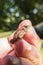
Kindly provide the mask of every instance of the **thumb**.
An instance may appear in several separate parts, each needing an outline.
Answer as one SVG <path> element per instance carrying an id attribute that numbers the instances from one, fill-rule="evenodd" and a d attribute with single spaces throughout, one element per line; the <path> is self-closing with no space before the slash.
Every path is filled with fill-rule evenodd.
<path id="1" fill-rule="evenodd" d="M 27 58 L 29 60 L 34 64 L 32 65 L 41 65 L 42 64 L 41 57 L 40 53 L 38 49 L 32 45 L 31 45 L 24 40 L 22 38 L 20 41 L 19 39 L 16 43 L 16 55 L 19 57 Z"/>
<path id="2" fill-rule="evenodd" d="M 19 57 L 20 56 L 24 55 L 24 53 L 26 50 L 31 51 L 32 47 L 31 45 L 24 40 L 22 39 L 18 40 L 16 43 L 16 47 L 15 45 L 16 49 L 16 53 Z"/>

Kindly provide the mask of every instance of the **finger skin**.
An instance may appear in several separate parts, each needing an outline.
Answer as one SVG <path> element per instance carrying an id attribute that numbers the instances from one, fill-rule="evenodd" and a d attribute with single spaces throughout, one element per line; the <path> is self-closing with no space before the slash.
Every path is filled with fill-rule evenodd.
<path id="1" fill-rule="evenodd" d="M 24 20 L 19 24 L 18 28 L 20 28 L 24 26 L 25 25 L 29 25 L 29 27 L 33 25 L 32 24 L 30 20 Z"/>
<path id="2" fill-rule="evenodd" d="M 15 52 L 14 52 L 14 50 L 11 53 L 7 54 L 13 56 L 15 58 L 16 55 L 18 58 L 20 58 L 21 64 L 20 65 L 22 64 L 22 65 L 43 65 L 41 64 L 41 56 L 39 50 L 35 47 L 30 45 L 31 45 L 24 40 L 23 39 L 19 40 L 16 42 Z M 11 65 L 11 64 L 13 65 L 12 62 L 10 62 L 10 60 L 9 60 L 9 56 L 7 56 L 3 59 L 4 60 L 3 63 L 5 65 L 7 64 L 8 65 L 8 64 Z M 16 54 L 15 53 L 16 52 Z M 7 58 L 7 59 L 6 59 Z M 5 59 L 5 60 L 4 59 Z M 10 64 L 9 64 L 10 63 Z"/>
<path id="3" fill-rule="evenodd" d="M 12 50 L 12 47 L 10 46 L 8 41 L 7 38 L 1 38 L 0 41 L 0 57 L 1 59 L 8 54 L 8 52 Z"/>
<path id="4" fill-rule="evenodd" d="M 32 62 L 33 64 L 34 65 L 42 65 L 41 56 L 39 51 L 36 47 L 32 46 L 29 45 L 31 44 L 29 44 L 25 41 L 22 39 L 23 40 L 19 40 L 17 44 L 16 42 L 16 52 L 17 56 L 26 58 Z M 33 48 L 28 48 L 30 47 L 31 47 Z M 27 46 L 28 44 L 28 47 Z"/>
<path id="5" fill-rule="evenodd" d="M 27 31 L 25 35 L 23 36 L 23 40 L 24 39 L 31 44 L 34 45 L 39 49 L 40 49 L 41 45 L 40 39 L 32 25 L 31 21 L 29 20 L 25 20 L 21 22 L 18 27 L 16 31 L 10 36 L 9 37 L 9 41 L 14 38 L 15 33 L 18 33 L 18 30 L 22 28 L 24 25 L 28 25 L 29 26 Z M 13 44 L 12 47 L 14 47 Z"/>
<path id="6" fill-rule="evenodd" d="M 26 25 L 30 26 L 28 27 L 28 31 L 26 33 L 23 37 L 24 40 L 25 38 L 25 40 L 33 45 L 35 45 L 39 50 L 41 46 L 41 44 L 40 39 L 32 25 L 31 21 L 29 20 L 25 20 L 21 22 L 18 27 L 17 30 L 20 29 L 25 25 Z M 18 32 L 19 31 L 17 31 L 17 32 Z"/>
<path id="7" fill-rule="evenodd" d="M 19 57 L 10 56 L 6 56 L 3 60 L 3 63 L 1 64 L 6 65 L 33 65 L 31 61 L 25 58 L 21 57 L 17 58 Z M 10 57 L 10 58 L 9 59 L 9 57 Z"/>
<path id="8" fill-rule="evenodd" d="M 29 59 L 22 57 L 20 57 L 20 58 L 22 65 L 33 65 L 33 64 Z"/>
<path id="9" fill-rule="evenodd" d="M 14 50 L 15 46 L 15 42 L 12 44 L 11 40 L 14 38 L 14 35 L 16 31 L 14 31 L 8 38 L 8 40 L 10 45 Z"/>
<path id="10" fill-rule="evenodd" d="M 28 32 L 23 36 L 23 40 L 24 39 L 31 44 L 35 46 L 39 49 L 41 48 L 41 42 L 39 37 L 32 26 L 28 29 Z"/>
<path id="11" fill-rule="evenodd" d="M 14 53 L 16 52 L 16 55 L 21 58 L 20 59 L 22 63 L 22 65 L 42 65 L 42 63 L 41 63 L 41 56 L 39 50 L 36 48 L 36 46 L 38 47 L 37 45 L 34 46 L 34 45 L 30 45 L 33 44 L 33 42 L 34 42 L 34 44 L 36 43 L 34 41 L 31 41 L 34 40 L 34 38 L 36 39 L 37 38 L 39 40 L 36 35 L 36 38 L 35 38 L 35 35 L 33 36 L 34 38 L 32 39 L 33 32 L 34 32 L 32 27 L 32 29 L 30 29 L 30 31 L 27 32 L 27 34 L 24 35 L 24 37 L 23 37 L 24 40 L 20 40 L 16 42 L 16 48 L 15 49 L 16 49 L 16 51 L 12 53 L 10 53 L 11 56 L 14 56 Z M 31 30 L 33 31 L 31 34 L 29 32 L 31 32 Z M 33 26 L 29 23 L 30 26 Z M 29 62 L 30 64 L 27 64 Z M 28 40 L 26 40 L 27 38 Z M 29 39 L 30 41 L 28 41 Z M 28 47 L 30 48 L 28 49 Z M 30 47 L 32 47 L 32 49 Z M 27 61 L 27 59 L 29 60 Z M 25 23 L 28 24 L 28 23 Z M 39 44 L 40 47 L 40 44 Z M 22 26 L 22 24 L 21 25 Z M 29 35 L 31 35 L 29 36 Z M 26 37 L 26 36 L 28 36 Z M 25 57 L 23 58 L 23 57 Z M 24 59 L 24 58 L 26 58 Z M 25 63 L 25 62 L 27 62 Z M 26 21 L 25 21 L 26 22 Z M 20 27 L 21 28 L 21 27 Z M 26 41 L 25 41 L 26 40 Z M 26 42 L 27 41 L 27 42 Z M 27 42 L 28 42 L 28 43 Z M 30 42 L 30 43 L 29 42 Z M 31 42 L 32 42 L 32 43 Z M 37 43 L 38 44 L 38 43 Z"/>
<path id="12" fill-rule="evenodd" d="M 20 23 L 20 24 L 17 30 L 20 29 L 22 26 L 27 25 L 29 24 L 29 29 L 28 29 L 28 32 L 23 37 L 24 40 L 26 40 L 28 42 L 28 44 L 30 44 L 32 46 L 32 50 L 31 51 L 29 50 L 28 52 L 26 45 L 24 45 L 26 43 L 23 41 L 22 43 L 21 41 L 17 41 L 17 43 L 16 43 L 16 53 L 17 53 L 17 56 L 21 57 L 22 56 L 22 57 L 28 58 L 28 60 L 30 60 L 34 65 L 41 65 L 41 56 L 39 50 L 38 50 L 40 47 L 41 46 L 40 39 L 36 33 L 30 21 L 26 20 Z M 25 24 L 25 23 L 27 23 Z M 23 23 L 24 23 L 24 24 Z M 24 44 L 23 43 L 24 43 Z M 28 46 L 28 45 L 27 46 Z M 38 48 L 38 49 L 37 48 Z M 38 57 L 38 58 L 37 58 Z"/>

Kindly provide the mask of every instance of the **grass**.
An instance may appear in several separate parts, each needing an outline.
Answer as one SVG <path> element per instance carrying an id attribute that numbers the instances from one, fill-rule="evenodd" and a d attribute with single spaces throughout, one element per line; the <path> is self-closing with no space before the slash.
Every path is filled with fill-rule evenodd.
<path id="1" fill-rule="evenodd" d="M 0 34 L 0 38 L 3 37 L 8 37 L 12 32 L 13 31 L 5 32 L 1 31 Z M 42 60 L 43 62 L 43 40 L 41 40 L 42 45 L 41 50 Z"/>
<path id="2" fill-rule="evenodd" d="M 41 40 L 42 45 L 41 49 L 42 61 L 43 61 L 43 40 Z M 42 63 L 43 63 L 43 62 L 42 62 Z"/>
<path id="3" fill-rule="evenodd" d="M 7 37 L 13 32 L 11 31 L 7 32 L 0 32 L 0 38 L 5 37 Z"/>

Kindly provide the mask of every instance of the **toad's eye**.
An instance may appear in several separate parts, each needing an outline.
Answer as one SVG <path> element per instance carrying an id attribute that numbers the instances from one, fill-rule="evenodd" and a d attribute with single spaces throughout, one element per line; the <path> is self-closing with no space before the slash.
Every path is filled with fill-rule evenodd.
<path id="1" fill-rule="evenodd" d="M 17 39 L 13 39 L 9 42 L 13 44 L 15 44 L 13 43 L 17 41 Z"/>

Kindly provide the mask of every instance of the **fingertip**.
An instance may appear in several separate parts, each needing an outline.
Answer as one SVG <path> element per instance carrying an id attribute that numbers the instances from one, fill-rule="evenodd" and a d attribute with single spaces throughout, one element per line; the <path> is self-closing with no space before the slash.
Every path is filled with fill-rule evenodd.
<path id="1" fill-rule="evenodd" d="M 24 20 L 20 23 L 18 28 L 20 28 L 24 26 L 25 25 L 27 25 L 32 26 L 32 25 L 31 21 L 26 19 L 27 20 Z"/>
<path id="2" fill-rule="evenodd" d="M 18 56 L 22 56 L 23 53 L 27 50 L 27 51 L 31 51 L 32 47 L 30 44 L 25 41 L 25 40 L 22 39 L 20 40 L 16 43 L 16 53 Z"/>

